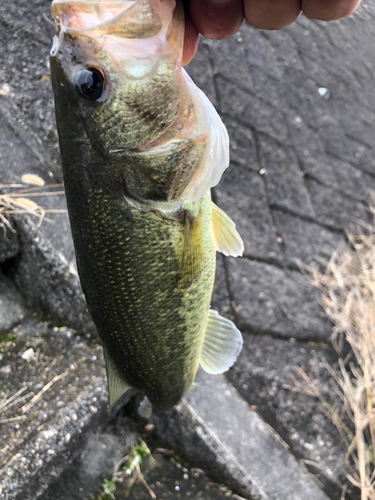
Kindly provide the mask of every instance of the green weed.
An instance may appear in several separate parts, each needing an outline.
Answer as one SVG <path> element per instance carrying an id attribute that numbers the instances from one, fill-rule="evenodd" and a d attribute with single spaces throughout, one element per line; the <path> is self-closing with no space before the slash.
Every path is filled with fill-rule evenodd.
<path id="1" fill-rule="evenodd" d="M 13 342 L 16 340 L 16 336 L 13 335 L 9 333 L 0 333 L 0 345 L 3 344 Z M 1 345 L 0 348 L 1 350 Z"/>
<path id="2" fill-rule="evenodd" d="M 113 472 L 113 476 L 110 480 L 105 479 L 102 485 L 102 492 L 92 500 L 115 500 L 114 492 L 116 491 L 116 481 L 125 477 L 129 478 L 128 490 L 127 493 L 129 493 L 132 486 L 137 479 L 140 479 L 149 493 L 152 499 L 156 499 L 156 497 L 151 489 L 143 477 L 140 468 L 140 466 L 144 458 L 151 455 L 151 453 L 145 442 L 138 437 L 138 441 L 135 442 L 127 455 L 121 460 L 117 464 Z"/>
<path id="3" fill-rule="evenodd" d="M 142 441 L 140 444 L 135 442 L 128 455 L 128 459 L 125 466 L 121 469 L 129 475 L 133 472 L 137 465 L 141 465 L 142 461 L 146 456 L 150 455 L 150 451 L 146 444 Z"/>

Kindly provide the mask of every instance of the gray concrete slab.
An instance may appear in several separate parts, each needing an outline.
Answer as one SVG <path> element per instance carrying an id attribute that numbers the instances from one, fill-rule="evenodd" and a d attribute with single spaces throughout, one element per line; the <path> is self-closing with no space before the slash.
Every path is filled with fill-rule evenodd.
<path id="1" fill-rule="evenodd" d="M 310 397 L 308 385 L 297 372 L 297 368 L 302 369 L 306 375 L 319 389 L 322 396 L 332 408 L 340 406 L 340 397 L 331 390 L 331 382 L 327 366 L 336 367 L 338 356 L 330 345 L 276 339 L 268 336 L 248 334 L 244 336 L 244 348 L 236 364 L 227 374 L 228 378 L 252 408 L 267 422 L 287 444 L 289 449 L 303 466 L 325 486 L 327 495 L 332 498 L 340 498 L 342 492 L 336 492 L 337 484 L 345 482 L 345 459 L 346 449 L 334 424 L 324 416 L 323 411 L 317 411 L 320 407 L 318 399 Z M 354 487 L 347 484 L 347 498 L 356 498 L 357 494 Z"/>
<path id="2" fill-rule="evenodd" d="M 303 500 L 310 498 L 316 500 L 324 500 L 328 498 L 302 469 L 289 451 L 271 430 L 239 395 L 223 376 L 210 376 L 201 371 L 197 378 L 197 387 L 190 391 L 184 401 L 185 408 L 179 407 L 183 415 L 193 420 L 196 434 L 205 436 L 206 453 L 216 454 L 216 475 L 220 473 L 229 487 L 234 478 L 241 486 L 241 491 L 245 498 L 275 500 Z M 190 443 L 192 438 L 186 439 L 191 429 L 180 428 L 181 436 L 173 436 L 174 429 L 172 429 L 172 440 L 178 442 L 179 447 L 187 457 L 193 459 L 193 452 L 198 463 L 203 460 L 202 449 L 193 450 Z M 168 427 L 168 416 L 154 419 L 158 431 L 167 441 L 171 438 Z"/>
<path id="3" fill-rule="evenodd" d="M 34 500 L 64 469 L 72 458 L 73 448 L 68 449 L 79 437 L 89 422 L 94 430 L 100 419 L 107 416 L 107 400 L 105 374 L 101 347 L 95 344 L 88 344 L 67 329 L 32 320 L 17 327 L 12 332 L 12 341 L 1 345 L 0 375 L 1 379 L 0 398 L 2 404 L 13 396 L 17 396 L 0 410 L 0 468 L 1 500 L 17 498 L 24 500 L 29 498 Z M 31 403 L 34 396 L 36 401 L 27 408 L 24 404 Z M 30 486 L 36 482 L 35 490 Z"/>
<path id="4" fill-rule="evenodd" d="M 7 268 L 7 273 L 12 279 L 29 308 L 54 321 L 95 334 L 95 330 L 87 310 L 77 274 L 74 250 L 70 230 L 63 185 L 61 183 L 60 187 L 40 190 L 40 196 L 34 196 L 39 191 L 32 192 L 32 200 L 45 210 L 55 210 L 63 213 L 47 213 L 43 221 L 34 216 L 25 215 L 13 217 L 12 228 L 15 232 L 8 230 L 0 245 L 4 249 L 2 261 Z M 20 183 L 22 175 L 29 173 L 39 175 L 47 185 L 55 185 L 60 182 L 61 175 L 56 177 L 52 174 L 53 166 L 50 159 L 40 144 L 34 139 L 26 125 L 22 126 L 12 115 L 12 107 L 4 102 L 0 114 L 0 167 L 2 184 Z M 21 186 L 7 191 L 23 190 Z M 42 192 L 58 194 L 46 196 Z M 14 259 L 8 263 L 5 261 L 10 258 Z M 22 193 L 18 196 L 28 196 Z"/>
<path id="5" fill-rule="evenodd" d="M 9 227 L 6 223 L 2 223 L 2 226 L 0 226 L 1 237 L 0 240 L 0 264 L 14 257 L 18 254 L 19 250 L 19 242 L 17 232 L 13 229 L 15 228 Z M 7 222 L 9 222 L 9 218 L 7 216 Z"/>
<path id="6" fill-rule="evenodd" d="M 327 342 L 331 334 L 331 324 L 318 302 L 319 292 L 307 283 L 302 281 L 301 275 L 297 272 L 264 263 L 243 258 L 238 260 L 230 259 L 227 265 L 227 271 L 229 278 L 230 295 L 233 300 L 236 314 L 236 323 L 243 332 L 247 332 L 272 335 L 276 337 L 295 338 L 306 341 L 320 341 Z"/>
<path id="7" fill-rule="evenodd" d="M 245 248 L 244 255 L 256 258 L 268 259 L 271 261 L 282 261 L 280 245 L 277 242 L 277 237 L 269 208 L 263 176 L 258 173 L 247 171 L 243 166 L 232 165 L 224 174 L 221 182 L 214 190 L 216 203 L 236 222 L 236 227 L 243 240 Z"/>
<path id="8" fill-rule="evenodd" d="M 26 307 L 23 298 L 14 285 L 12 281 L 5 277 L 0 270 L 0 333 L 6 333 L 23 320 L 26 315 L 31 313 Z"/>
<path id="9" fill-rule="evenodd" d="M 272 210 L 272 216 L 279 235 L 284 243 L 285 257 L 284 263 L 288 266 L 298 265 L 316 265 L 322 260 L 328 261 L 340 243 L 344 241 L 343 235 L 337 232 L 322 226 L 318 224 L 306 221 L 292 215 L 276 210 Z"/>

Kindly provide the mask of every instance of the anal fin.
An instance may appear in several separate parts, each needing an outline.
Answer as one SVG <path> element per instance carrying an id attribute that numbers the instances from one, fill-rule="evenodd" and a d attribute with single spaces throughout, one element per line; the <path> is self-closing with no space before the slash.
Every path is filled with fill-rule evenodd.
<path id="1" fill-rule="evenodd" d="M 235 224 L 225 212 L 212 202 L 212 218 L 214 235 L 218 251 L 222 252 L 224 255 L 233 257 L 242 256 L 244 251 L 244 244 L 236 228 Z"/>
<path id="2" fill-rule="evenodd" d="M 219 315 L 217 311 L 210 309 L 208 317 L 204 340 L 201 353 L 200 362 L 201 366 L 207 373 L 214 374 L 219 374 L 225 372 L 232 366 L 241 350 L 243 343 L 242 335 L 233 322 Z"/>
<path id="3" fill-rule="evenodd" d="M 128 391 L 131 387 L 124 379 L 120 374 L 109 354 L 107 350 L 103 346 L 105 360 L 106 364 L 107 377 L 108 381 L 109 405 L 111 410 L 120 397 Z"/>

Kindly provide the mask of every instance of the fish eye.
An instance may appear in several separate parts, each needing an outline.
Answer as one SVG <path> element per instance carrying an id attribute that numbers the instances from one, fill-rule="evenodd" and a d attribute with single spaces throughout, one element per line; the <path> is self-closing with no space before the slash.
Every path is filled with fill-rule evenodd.
<path id="1" fill-rule="evenodd" d="M 77 73 L 75 80 L 75 84 L 81 95 L 87 99 L 94 101 L 100 98 L 104 90 L 105 86 L 105 80 L 103 74 L 99 69 L 93 68 L 84 68 Z"/>

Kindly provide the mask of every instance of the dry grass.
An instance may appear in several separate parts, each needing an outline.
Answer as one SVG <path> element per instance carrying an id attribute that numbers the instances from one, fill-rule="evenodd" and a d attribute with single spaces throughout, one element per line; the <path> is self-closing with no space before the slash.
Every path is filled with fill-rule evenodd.
<path id="1" fill-rule="evenodd" d="M 329 368 L 333 382 L 343 402 L 343 408 L 351 420 L 354 432 L 344 425 L 338 410 L 331 408 L 322 397 L 318 387 L 300 369 L 299 378 L 311 394 L 319 398 L 324 408 L 338 428 L 347 445 L 347 462 L 350 472 L 349 480 L 361 490 L 361 500 L 375 500 L 375 208 L 371 209 L 373 220 L 372 224 L 359 223 L 347 233 L 348 242 L 338 248 L 328 263 L 324 274 L 314 270 L 309 270 L 310 277 L 314 285 L 322 291 L 324 308 L 334 325 L 333 344 L 341 356 L 346 342 L 349 344 L 351 353 L 347 359 L 339 359 L 339 373 Z"/>
<path id="2" fill-rule="evenodd" d="M 0 227 L 5 234 L 7 228 L 12 232 L 16 232 L 10 220 L 9 216 L 19 214 L 27 214 L 39 218 L 39 226 L 42 222 L 46 213 L 57 213 L 66 212 L 66 210 L 51 209 L 46 210 L 29 198 L 44 196 L 53 196 L 65 194 L 63 190 L 58 190 L 58 188 L 63 188 L 63 184 L 53 184 L 45 186 L 43 180 L 38 176 L 30 174 L 25 174 L 21 179 L 21 183 L 0 184 Z"/>

